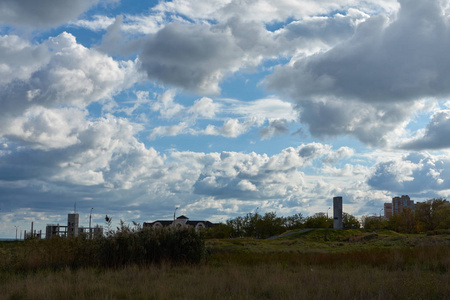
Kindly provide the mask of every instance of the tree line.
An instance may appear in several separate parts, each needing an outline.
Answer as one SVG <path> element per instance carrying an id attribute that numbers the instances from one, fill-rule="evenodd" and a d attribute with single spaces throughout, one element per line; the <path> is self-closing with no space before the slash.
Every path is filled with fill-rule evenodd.
<path id="1" fill-rule="evenodd" d="M 388 229 L 403 233 L 411 233 L 432 232 L 440 230 L 446 230 L 450 229 L 450 204 L 446 199 L 440 198 L 435 198 L 422 202 L 415 203 L 415 209 L 404 208 L 402 212 L 389 218 L 374 217 L 367 216 L 363 217 L 362 224 L 365 229 Z"/>
<path id="2" fill-rule="evenodd" d="M 244 216 L 240 216 L 228 220 L 224 223 L 219 224 L 212 228 L 207 233 L 207 237 L 215 238 L 238 237 L 243 237 L 266 238 L 273 236 L 278 235 L 290 230 L 299 230 L 309 228 L 333 228 L 333 219 L 324 213 L 317 213 L 309 217 L 305 217 L 300 213 L 285 217 L 277 216 L 275 212 L 268 212 L 264 214 L 252 213 L 248 213 Z M 428 232 L 437 230 L 450 228 L 450 204 L 447 200 L 439 198 L 417 203 L 414 211 L 405 208 L 402 213 L 395 215 L 388 219 L 380 216 L 363 216 L 360 220 L 354 216 L 345 212 L 343 214 L 343 229 L 385 229 L 405 233 Z"/>
<path id="3" fill-rule="evenodd" d="M 240 216 L 227 220 L 225 224 L 222 223 L 215 226 L 207 232 L 207 237 L 217 238 L 236 237 L 243 237 L 266 238 L 273 236 L 278 235 L 290 230 L 298 230 L 306 228 L 333 228 L 333 219 L 329 217 L 324 213 L 317 213 L 312 216 L 306 217 L 299 213 L 286 217 L 277 216 L 275 212 L 266 212 L 265 214 L 251 213 L 247 213 L 244 217 Z M 362 227 L 359 220 L 355 217 L 347 213 L 343 213 L 343 226 L 347 229 L 354 229 Z"/>

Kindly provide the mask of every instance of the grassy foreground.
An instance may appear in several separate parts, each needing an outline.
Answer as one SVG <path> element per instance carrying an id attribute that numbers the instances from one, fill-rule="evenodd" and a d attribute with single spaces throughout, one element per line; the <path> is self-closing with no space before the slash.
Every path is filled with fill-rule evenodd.
<path id="1" fill-rule="evenodd" d="M 206 240 L 210 255 L 207 260 L 199 264 L 172 265 L 166 262 L 144 266 L 130 265 L 118 268 L 87 267 L 74 269 L 68 268 L 57 270 L 42 269 L 24 272 L 6 270 L 0 271 L 0 299 L 196 299 L 415 299 L 450 299 L 450 236 L 401 235 L 391 232 L 377 232 L 316 230 L 273 240 L 237 239 Z M 0 250 L 6 254 L 22 244 L 0 243 Z"/>

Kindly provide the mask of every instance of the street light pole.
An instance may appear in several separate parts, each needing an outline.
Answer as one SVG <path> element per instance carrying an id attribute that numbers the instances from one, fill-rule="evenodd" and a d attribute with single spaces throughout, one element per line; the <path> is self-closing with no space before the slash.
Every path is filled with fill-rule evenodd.
<path id="1" fill-rule="evenodd" d="M 89 220 L 89 239 L 92 239 L 92 235 L 91 222 L 91 217 L 93 208 L 91 208 Z"/>
<path id="2" fill-rule="evenodd" d="M 254 214 L 255 221 L 255 225 L 254 223 L 255 229 L 254 227 L 255 231 L 255 238 L 259 237 L 258 236 L 257 230 L 258 230 L 256 223 L 257 219 L 258 212 L 259 208 L 259 206 L 258 206 L 255 211 L 255 216 Z"/>
<path id="3" fill-rule="evenodd" d="M 17 241 L 17 236 L 18 228 L 19 226 L 16 225 L 14 226 L 16 230 L 16 238 L 15 238 Z"/>
<path id="4" fill-rule="evenodd" d="M 381 208 L 380 213 L 380 220 L 381 218 L 381 211 L 385 210 L 383 209 L 385 208 Z"/>
<path id="5" fill-rule="evenodd" d="M 174 222 L 175 220 L 176 212 L 178 208 L 179 207 L 176 207 L 174 213 Z"/>

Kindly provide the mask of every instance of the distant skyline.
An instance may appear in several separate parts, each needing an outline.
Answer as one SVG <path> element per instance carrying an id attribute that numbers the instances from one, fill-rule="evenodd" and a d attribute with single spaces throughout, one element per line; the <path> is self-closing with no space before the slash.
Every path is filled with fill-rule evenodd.
<path id="1" fill-rule="evenodd" d="M 65 223 L 76 202 L 81 224 L 87 224 L 92 207 L 92 224 L 105 225 L 104 215 L 112 216 L 114 226 L 121 219 L 127 223 L 172 218 L 175 210 L 193 219 L 205 219 L 216 222 L 251 212 L 275 212 L 280 216 L 326 212 L 335 196 L 343 196 L 344 211 L 356 216 L 379 214 L 381 208 L 395 196 L 408 195 L 416 202 L 436 197 L 448 198 L 450 189 L 450 1 L 347 0 L 343 1 L 311 0 L 213 0 L 209 1 L 53 0 L 41 1 L 8 0 L 0 2 L 0 238 L 14 238 L 17 225 L 23 232 L 32 223 L 44 230 L 47 223 Z"/>

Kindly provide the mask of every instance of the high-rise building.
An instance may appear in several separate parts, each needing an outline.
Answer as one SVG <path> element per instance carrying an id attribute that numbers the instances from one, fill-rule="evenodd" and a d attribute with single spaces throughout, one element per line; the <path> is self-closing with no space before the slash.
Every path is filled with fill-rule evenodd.
<path id="1" fill-rule="evenodd" d="M 403 195 L 400 197 L 393 197 L 391 203 L 384 203 L 384 216 L 385 218 L 389 218 L 393 216 L 394 215 L 399 214 L 403 212 L 403 209 L 411 209 L 413 212 L 415 209 L 414 201 L 410 199 L 411 198 L 407 195 Z"/>
<path id="2" fill-rule="evenodd" d="M 394 197 L 392 200 L 392 209 L 393 215 L 399 214 L 403 212 L 403 209 L 411 209 L 413 212 L 415 207 L 414 205 L 414 201 L 410 199 L 411 198 L 407 195 L 403 195 L 400 197 Z"/>
<path id="3" fill-rule="evenodd" d="M 384 203 L 384 216 L 385 218 L 389 218 L 392 217 L 393 213 L 393 207 L 392 203 Z"/>

